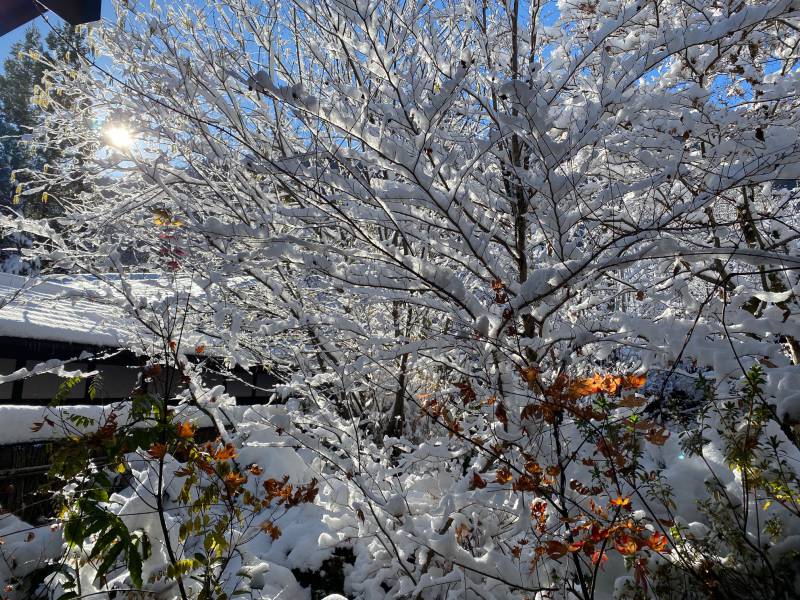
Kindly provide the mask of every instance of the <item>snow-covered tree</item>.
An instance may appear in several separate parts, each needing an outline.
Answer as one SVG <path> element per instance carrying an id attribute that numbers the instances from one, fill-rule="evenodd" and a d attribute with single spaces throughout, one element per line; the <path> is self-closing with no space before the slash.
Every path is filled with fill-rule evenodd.
<path id="1" fill-rule="evenodd" d="M 174 306 L 184 328 L 215 339 L 205 352 L 245 367 L 264 365 L 284 378 L 275 400 L 289 399 L 290 416 L 272 423 L 291 445 L 303 446 L 310 473 L 325 483 L 317 503 L 326 512 L 320 546 L 350 545 L 356 554 L 346 589 L 357 598 L 531 598 L 777 596 L 796 594 L 795 567 L 800 517 L 796 461 L 800 456 L 800 331 L 798 327 L 798 76 L 799 6 L 793 0 L 540 2 L 224 0 L 213 4 L 120 2 L 116 21 L 94 31 L 95 64 L 64 70 L 48 90 L 50 111 L 36 139 L 47 146 L 68 138 L 80 152 L 91 188 L 34 251 L 59 267 L 102 275 L 129 273 L 122 258 L 132 248 L 145 257 L 136 267 L 200 285 L 202 294 L 175 293 Z M 175 342 L 162 358 L 185 370 L 194 390 L 202 390 L 202 365 L 192 365 Z M 153 307 L 121 285 L 132 312 L 145 321 L 165 312 L 163 299 Z M 65 177 L 57 168 L 38 173 L 24 195 Z M 284 566 L 304 566 L 291 549 L 290 539 Z M 81 100 L 58 110 L 59 94 Z M 692 381 L 686 394 L 675 391 L 677 379 Z"/>

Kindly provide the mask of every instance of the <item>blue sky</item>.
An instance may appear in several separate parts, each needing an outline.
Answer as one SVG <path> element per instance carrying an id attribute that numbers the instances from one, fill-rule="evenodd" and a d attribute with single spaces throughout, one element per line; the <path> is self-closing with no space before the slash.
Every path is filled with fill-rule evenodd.
<path id="1" fill-rule="evenodd" d="M 10 32 L 0 38 L 0 65 L 10 54 L 11 46 L 16 42 L 23 39 L 25 30 L 32 25 L 36 25 L 44 37 L 49 29 L 48 25 L 42 17 L 38 17 L 33 21 Z M 48 20 L 53 24 L 62 22 L 61 19 L 52 13 L 48 13 Z"/>

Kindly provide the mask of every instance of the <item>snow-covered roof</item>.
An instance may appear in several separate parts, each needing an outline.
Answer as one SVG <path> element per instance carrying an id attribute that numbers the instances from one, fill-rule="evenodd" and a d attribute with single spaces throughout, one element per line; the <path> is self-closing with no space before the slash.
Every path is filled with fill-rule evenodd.
<path id="1" fill-rule="evenodd" d="M 78 275 L 39 277 L 26 277 L 0 272 L 0 338 L 21 338 L 73 343 L 80 345 L 129 349 L 146 354 L 162 349 L 159 339 L 133 316 L 132 305 L 140 308 L 150 302 L 189 294 L 194 298 L 202 298 L 206 291 L 189 278 L 175 278 L 146 273 L 125 274 L 124 280 L 112 274 L 104 274 L 102 278 Z M 219 340 L 197 331 L 181 331 L 181 338 L 186 354 L 195 354 L 195 348 L 202 346 L 205 357 L 219 355 Z M 152 320 L 153 313 L 144 313 L 148 320 Z"/>
<path id="2" fill-rule="evenodd" d="M 120 347 L 123 343 L 123 322 L 127 321 L 120 307 L 90 299 L 85 282 L 74 281 L 70 283 L 58 282 L 51 280 L 24 277 L 0 272 L 0 337 L 12 337 L 67 342 L 99 346 Z"/>

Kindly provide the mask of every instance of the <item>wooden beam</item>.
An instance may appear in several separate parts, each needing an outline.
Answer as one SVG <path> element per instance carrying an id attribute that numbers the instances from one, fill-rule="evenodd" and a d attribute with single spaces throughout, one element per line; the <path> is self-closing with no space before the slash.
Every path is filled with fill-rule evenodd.
<path id="1" fill-rule="evenodd" d="M 101 15 L 101 0 L 1 0 L 0 5 L 0 36 L 32 20 L 50 10 L 72 25 L 76 25 L 99 20 Z"/>

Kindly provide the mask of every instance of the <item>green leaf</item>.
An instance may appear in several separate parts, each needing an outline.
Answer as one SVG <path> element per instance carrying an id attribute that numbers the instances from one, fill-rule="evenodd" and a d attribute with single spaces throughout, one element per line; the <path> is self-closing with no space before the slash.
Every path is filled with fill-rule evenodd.
<path id="1" fill-rule="evenodd" d="M 109 529 L 102 533 L 98 538 L 90 555 L 90 559 L 94 559 L 109 546 L 118 539 L 117 532 L 113 529 Z"/>
<path id="2" fill-rule="evenodd" d="M 82 381 L 82 377 L 76 376 L 67 379 L 60 384 L 56 394 L 50 403 L 50 406 L 56 406 L 66 398 L 74 387 L 80 382 Z"/>
<path id="3" fill-rule="evenodd" d="M 94 376 L 89 384 L 88 391 L 89 398 L 93 401 L 95 400 L 96 396 L 102 389 L 102 378 L 100 374 Z"/>
<path id="4" fill-rule="evenodd" d="M 110 548 L 110 550 L 97 570 L 97 578 L 105 576 L 115 564 L 120 556 L 126 549 L 126 543 L 120 540 Z"/>
<path id="5" fill-rule="evenodd" d="M 145 559 L 149 558 L 152 552 L 152 548 L 151 543 L 147 534 L 143 532 L 141 538 L 142 549 L 141 556 Z"/>
<path id="6" fill-rule="evenodd" d="M 64 537 L 69 545 L 78 545 L 86 538 L 83 534 L 83 525 L 81 520 L 76 515 L 67 520 L 64 527 Z"/>
<path id="7" fill-rule="evenodd" d="M 132 582 L 137 589 L 141 589 L 143 584 L 142 579 L 142 559 L 134 545 L 130 545 L 128 548 L 128 559 L 127 563 Z"/>

